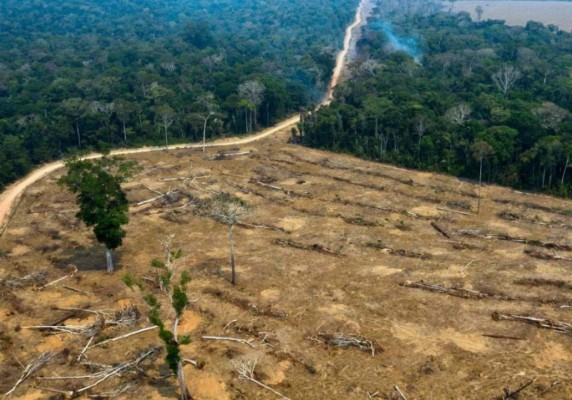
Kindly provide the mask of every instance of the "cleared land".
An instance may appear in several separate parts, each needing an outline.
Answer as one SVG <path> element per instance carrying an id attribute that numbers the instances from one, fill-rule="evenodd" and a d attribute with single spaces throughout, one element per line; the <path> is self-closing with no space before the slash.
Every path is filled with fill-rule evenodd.
<path id="1" fill-rule="evenodd" d="M 482 214 L 475 217 L 476 188 L 473 184 L 439 175 L 404 170 L 285 144 L 286 133 L 224 152 L 251 152 L 211 161 L 195 148 L 131 155 L 144 169 L 126 186 L 132 206 L 127 240 L 117 254 L 119 269 L 113 277 L 106 274 L 103 250 L 94 240 L 92 234 L 74 219 L 74 199 L 55 184 L 57 173 L 29 187 L 0 244 L 0 278 L 4 278 L 0 304 L 0 393 L 8 391 L 22 373 L 21 366 L 48 349 L 59 352 L 52 365 L 41 370 L 15 390 L 15 398 L 42 399 L 54 394 L 37 387 L 70 390 L 87 386 L 98 379 L 48 380 L 38 378 L 94 374 L 107 366 L 136 359 L 141 351 L 160 343 L 154 331 L 89 349 L 80 363 L 76 359 L 89 337 L 64 333 L 53 334 L 23 327 L 36 325 L 91 326 L 95 320 L 94 314 L 64 308 L 105 310 L 108 316 L 130 304 L 145 312 L 140 292 L 127 289 L 119 279 L 126 271 L 154 279 L 150 261 L 161 256 L 160 236 L 173 233 L 185 252 L 181 267 L 193 275 L 188 297 L 195 300 L 182 321 L 181 333 L 189 333 L 194 341 L 184 349 L 184 357 L 196 360 L 200 368 L 189 364 L 186 368 L 189 387 L 197 399 L 274 399 L 276 395 L 238 377 L 231 362 L 257 355 L 256 378 L 293 399 L 400 399 L 395 384 L 410 399 L 493 399 L 536 379 L 521 392 L 520 399 L 568 399 L 572 398 L 572 334 L 566 326 L 572 322 L 572 202 L 520 193 L 497 187 L 485 188 Z M 238 285 L 229 285 L 227 228 L 200 214 L 201 201 L 219 191 L 229 191 L 253 204 L 253 212 L 237 230 Z M 176 387 L 160 355 L 142 360 L 140 367 L 111 378 L 90 390 L 90 394 L 110 392 L 131 381 L 139 399 L 176 399 Z M 135 326 L 107 326 L 94 338 L 94 344 L 150 325 L 143 318 Z M 205 335 L 251 339 L 255 349 L 244 343 L 203 340 Z M 149 188 L 172 196 L 139 206 L 135 204 L 158 195 Z M 42 285 L 68 275 L 77 267 L 75 275 L 37 291 Z M 339 348 L 345 340 L 357 346 Z M 46 275 L 18 279 L 42 271 Z M 541 319 L 524 321 L 521 316 Z"/>
<path id="2" fill-rule="evenodd" d="M 557 25 L 563 30 L 572 31 L 572 2 L 560 1 L 455 1 L 453 11 L 462 11 L 469 12 L 474 20 L 478 19 L 475 11 L 476 7 L 480 5 L 484 11 L 481 19 L 498 19 L 505 20 L 508 25 L 526 25 L 527 22 L 532 20 L 541 22 L 546 25 L 551 24 Z M 445 7 L 449 9 L 450 3 L 445 1 Z"/>

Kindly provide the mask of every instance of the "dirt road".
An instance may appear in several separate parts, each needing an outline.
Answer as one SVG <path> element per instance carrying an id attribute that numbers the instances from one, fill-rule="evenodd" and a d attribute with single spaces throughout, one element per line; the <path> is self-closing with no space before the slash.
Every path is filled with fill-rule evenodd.
<path id="1" fill-rule="evenodd" d="M 0 236 L 3 234 L 9 222 L 11 216 L 18 204 L 21 196 L 29 186 L 64 166 L 64 162 L 60 160 L 41 166 L 22 179 L 9 186 L 0 196 Z M 258 134 L 240 139 L 223 139 L 211 143 L 207 143 L 206 147 L 212 148 L 213 147 L 232 146 L 248 144 L 263 139 L 299 122 L 301 118 L 297 115 L 282 122 L 271 128 L 265 130 Z M 132 149 L 120 149 L 112 151 L 110 155 L 125 155 L 163 150 L 165 150 L 165 146 L 158 146 L 154 147 L 147 147 Z M 178 149 L 201 148 L 203 143 L 194 143 L 192 144 L 181 144 L 169 146 L 169 149 Z M 86 158 L 99 158 L 102 154 L 92 154 Z"/>
<path id="2" fill-rule="evenodd" d="M 0 237 L 2 236 L 9 222 L 11 215 L 17 206 L 20 197 L 29 186 L 46 176 L 64 166 L 63 161 L 57 161 L 45 165 L 38 168 L 22 179 L 9 186 L 0 196 Z M 363 12 L 365 5 L 368 0 L 362 0 L 357 11 L 354 22 L 347 28 L 345 33 L 343 50 L 337 55 L 336 64 L 331 81 L 326 95 L 322 104 L 329 104 L 333 98 L 333 90 L 337 85 L 346 64 L 346 59 L 351 45 L 353 30 L 363 22 Z M 206 144 L 206 147 L 216 147 L 242 145 L 254 142 L 262 139 L 290 126 L 294 125 L 300 121 L 300 116 L 294 116 L 258 134 L 241 139 L 225 139 Z M 133 149 L 119 149 L 111 152 L 112 155 L 125 155 L 163 150 L 166 148 L 162 146 L 148 147 Z M 192 144 L 182 144 L 171 146 L 168 149 L 177 149 L 198 148 L 202 147 L 202 143 L 196 143 Z M 87 158 L 96 158 L 101 157 L 101 154 L 92 154 Z"/>

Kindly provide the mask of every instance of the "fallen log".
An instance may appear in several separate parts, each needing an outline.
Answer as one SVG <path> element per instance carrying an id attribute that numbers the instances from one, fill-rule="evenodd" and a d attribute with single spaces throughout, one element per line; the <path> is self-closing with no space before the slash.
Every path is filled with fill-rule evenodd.
<path id="1" fill-rule="evenodd" d="M 560 321 L 543 318 L 539 317 L 529 316 L 525 316 L 510 314 L 506 314 L 496 311 L 492 315 L 493 320 L 498 321 L 519 321 L 528 323 L 536 326 L 541 328 L 553 330 L 557 332 L 572 336 L 572 324 Z"/>
<path id="2" fill-rule="evenodd" d="M 416 282 L 408 281 L 400 285 L 403 287 L 413 288 L 442 293 L 457 297 L 468 299 L 493 299 L 507 301 L 513 301 L 518 299 L 507 295 L 484 292 L 455 287 L 447 287 L 437 284 L 428 284 L 422 281 Z"/>
<path id="3" fill-rule="evenodd" d="M 454 210 L 447 208 L 437 207 L 437 210 L 446 212 L 455 213 L 467 216 L 471 216 L 475 214 L 456 210 Z"/>
<path id="4" fill-rule="evenodd" d="M 365 244 L 366 247 L 371 247 L 382 251 L 385 253 L 393 255 L 407 257 L 411 258 L 428 259 L 432 257 L 431 254 L 414 251 L 402 249 L 393 249 L 386 246 L 380 241 L 376 242 L 370 242 Z"/>
<path id="5" fill-rule="evenodd" d="M 509 241 L 539 247 L 562 251 L 572 251 L 572 245 L 549 242 L 533 239 L 529 239 L 522 237 L 515 237 L 507 234 L 488 232 L 484 232 L 477 230 L 472 230 L 459 230 L 452 233 L 451 235 L 473 237 L 490 240 L 494 240 Z"/>
<path id="6" fill-rule="evenodd" d="M 331 334 L 329 333 L 320 332 L 314 337 L 310 337 L 311 340 L 322 342 L 330 346 L 335 347 L 344 348 L 355 347 L 361 350 L 370 353 L 373 357 L 377 353 L 385 351 L 377 342 L 358 335 L 338 333 Z"/>
<path id="7" fill-rule="evenodd" d="M 441 227 L 436 223 L 434 222 L 430 222 L 431 226 L 438 232 L 445 237 L 449 239 L 451 239 L 450 235 Z"/>
<path id="8" fill-rule="evenodd" d="M 527 338 L 510 336 L 494 334 L 482 334 L 483 337 L 486 337 L 500 339 L 519 340 L 528 340 Z"/>
<path id="9" fill-rule="evenodd" d="M 315 251 L 321 253 L 329 255 L 337 256 L 341 256 L 341 254 L 320 244 L 315 243 L 315 244 L 308 245 L 290 240 L 280 239 L 275 239 L 271 242 L 274 244 L 280 245 L 284 247 L 288 246 L 291 247 L 303 250 L 311 251 Z"/>
<path id="10" fill-rule="evenodd" d="M 504 393 L 503 397 L 499 399 L 504 400 L 515 400 L 519 399 L 519 393 L 521 392 L 533 383 L 535 382 L 535 379 L 534 379 L 520 386 L 517 390 L 513 391 L 509 390 L 511 389 L 505 388 L 503 389 Z"/>
<path id="11" fill-rule="evenodd" d="M 547 253 L 538 251 L 531 249 L 526 249 L 525 248 L 524 253 L 531 257 L 544 260 L 555 260 L 568 261 L 572 261 L 572 259 L 560 256 Z"/>

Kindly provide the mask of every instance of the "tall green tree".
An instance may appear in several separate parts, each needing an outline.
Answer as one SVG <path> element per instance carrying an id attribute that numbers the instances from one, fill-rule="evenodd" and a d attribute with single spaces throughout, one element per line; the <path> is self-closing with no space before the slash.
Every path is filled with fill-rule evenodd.
<path id="1" fill-rule="evenodd" d="M 126 233 L 122 226 L 128 224 L 128 202 L 125 192 L 121 189 L 121 184 L 131 177 L 136 167 L 136 163 L 131 161 L 124 161 L 118 158 L 110 158 L 106 156 L 96 160 L 91 160 L 72 157 L 66 160 L 67 173 L 61 177 L 58 183 L 67 187 L 72 193 L 76 194 L 76 201 L 80 209 L 76 217 L 84 222 L 88 227 L 92 227 L 97 240 L 105 246 L 107 265 L 107 270 L 110 274 L 114 271 L 113 250 L 121 246 Z"/>

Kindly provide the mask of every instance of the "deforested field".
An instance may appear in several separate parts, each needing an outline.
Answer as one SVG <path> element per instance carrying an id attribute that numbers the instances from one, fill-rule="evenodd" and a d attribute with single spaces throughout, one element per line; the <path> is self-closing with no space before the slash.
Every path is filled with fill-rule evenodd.
<path id="1" fill-rule="evenodd" d="M 475 10 L 480 5 L 483 9 L 482 19 L 498 19 L 505 20 L 508 25 L 525 25 L 530 20 L 542 22 L 544 25 L 553 24 L 558 26 L 563 30 L 572 31 L 572 2 L 564 1 L 498 1 L 494 0 L 490 1 L 467 1 L 461 0 L 454 3 L 453 10 L 469 12 L 474 20 L 478 19 Z M 450 3 L 445 1 L 445 7 L 449 9 Z"/>
<path id="2" fill-rule="evenodd" d="M 126 186 L 131 206 L 127 240 L 117 253 L 118 269 L 114 275 L 105 274 L 105 255 L 90 231 L 76 221 L 74 197 L 57 186 L 55 173 L 29 188 L 0 244 L 0 393 L 6 393 L 20 377 L 24 366 L 43 352 L 54 351 L 52 362 L 34 373 L 15 390 L 13 398 L 42 399 L 91 386 L 121 365 L 120 373 L 110 375 L 83 394 L 145 399 L 177 399 L 177 387 L 165 364 L 156 330 L 98 346 L 99 342 L 150 326 L 140 289 L 129 290 L 120 279 L 127 272 L 143 277 L 145 290 L 158 293 L 156 275 L 150 260 L 162 256 L 161 239 L 172 233 L 184 252 L 179 265 L 194 278 L 187 288 L 191 303 L 183 318 L 179 333 L 191 335 L 192 343 L 184 347 L 183 358 L 196 361 L 185 366 L 188 386 L 196 399 L 276 399 L 277 395 L 238 376 L 236 367 L 256 360 L 253 377 L 291 399 L 403 399 L 443 399 L 501 399 L 521 389 L 518 399 L 572 399 L 572 202 L 516 192 L 504 188 L 484 187 L 481 215 L 476 215 L 477 187 L 472 183 L 440 175 L 410 171 L 287 144 L 284 135 L 239 148 L 224 149 L 225 156 L 193 150 L 176 150 L 133 156 L 143 168 Z M 252 205 L 252 211 L 236 229 L 238 284 L 229 285 L 227 229 L 200 211 L 204 200 L 221 191 L 231 192 Z M 107 323 L 92 331 L 99 318 L 117 320 L 123 315 L 122 323 Z M 243 342 L 207 340 L 202 336 L 232 337 Z M 151 202 L 137 204 L 158 196 L 157 192 L 170 194 Z M 34 329 L 30 326 L 56 326 L 62 329 Z M 80 357 L 94 331 L 91 346 Z"/>

